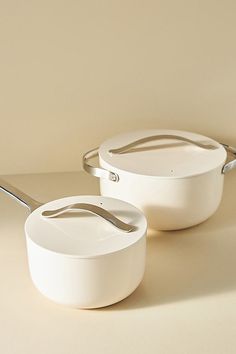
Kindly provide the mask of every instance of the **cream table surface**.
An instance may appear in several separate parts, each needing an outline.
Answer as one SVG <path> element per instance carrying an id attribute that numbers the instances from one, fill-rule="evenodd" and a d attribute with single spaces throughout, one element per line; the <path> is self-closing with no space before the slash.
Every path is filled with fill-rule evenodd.
<path id="1" fill-rule="evenodd" d="M 216 214 L 204 223 L 191 229 L 172 232 L 149 232 L 147 240 L 147 262 L 145 275 L 142 283 L 133 294 L 121 302 L 106 308 L 95 310 L 78 310 L 57 305 L 44 297 L 34 288 L 29 275 L 24 234 L 24 223 L 29 211 L 1 192 L 0 195 L 0 281 L 1 285 L 0 298 L 0 354 L 7 354 L 46 354 L 75 354 L 138 353 L 183 354 L 218 354 L 236 353 L 236 172 L 231 172 L 226 176 L 223 200 Z M 47 201 L 69 195 L 99 194 L 98 181 L 82 172 L 5 176 L 7 180 L 40 201 Z"/>

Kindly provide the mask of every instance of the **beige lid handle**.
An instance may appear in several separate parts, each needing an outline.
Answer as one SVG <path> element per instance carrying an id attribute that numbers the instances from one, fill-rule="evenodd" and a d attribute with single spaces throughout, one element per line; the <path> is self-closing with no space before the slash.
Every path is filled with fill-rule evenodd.
<path id="1" fill-rule="evenodd" d="M 93 204 L 85 203 L 77 203 L 73 204 L 70 204 L 64 207 L 57 209 L 51 210 L 47 210 L 42 212 L 42 216 L 49 218 L 53 218 L 66 213 L 73 210 L 85 210 L 94 214 L 102 218 L 110 223 L 114 226 L 122 231 L 127 232 L 127 233 L 135 230 L 135 227 L 122 221 L 112 214 L 106 210 L 105 209 Z"/>
<path id="2" fill-rule="evenodd" d="M 133 148 L 145 143 L 158 140 L 169 139 L 178 140 L 186 142 L 197 146 L 204 149 L 212 150 L 217 149 L 217 146 L 208 143 L 196 141 L 177 135 L 167 134 L 159 134 L 161 135 L 156 135 L 143 138 L 137 140 L 129 144 L 119 148 L 109 150 L 109 153 L 114 154 L 122 154 L 128 152 Z"/>

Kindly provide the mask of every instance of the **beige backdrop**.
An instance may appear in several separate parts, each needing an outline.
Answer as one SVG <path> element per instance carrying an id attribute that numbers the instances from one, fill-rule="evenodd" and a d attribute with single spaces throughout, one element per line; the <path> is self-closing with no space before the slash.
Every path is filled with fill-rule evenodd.
<path id="1" fill-rule="evenodd" d="M 236 0 L 146 0 L 141 1 L 135 0 L 63 0 L 0 0 L 0 167 L 0 174 L 77 170 L 81 168 L 81 153 L 95 147 L 108 137 L 123 131 L 142 128 L 163 127 L 196 131 L 236 146 Z"/>

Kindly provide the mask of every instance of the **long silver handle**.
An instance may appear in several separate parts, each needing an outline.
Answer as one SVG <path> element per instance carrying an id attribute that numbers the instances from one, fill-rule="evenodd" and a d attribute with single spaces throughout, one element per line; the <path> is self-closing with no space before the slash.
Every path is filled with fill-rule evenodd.
<path id="1" fill-rule="evenodd" d="M 106 210 L 100 207 L 93 204 L 85 203 L 74 203 L 76 204 L 71 204 L 61 208 L 57 209 L 44 211 L 42 212 L 42 216 L 49 218 L 53 218 L 65 213 L 66 213 L 72 210 L 85 210 L 94 214 L 102 218 L 110 223 L 117 228 L 125 232 L 129 232 L 134 231 L 135 227 L 122 221 Z"/>
<path id="2" fill-rule="evenodd" d="M 127 145 L 123 146 L 119 148 L 109 150 L 109 153 L 114 154 L 122 154 L 128 152 L 133 148 L 145 143 L 164 139 L 171 139 L 183 141 L 197 146 L 204 149 L 208 149 L 213 150 L 217 148 L 217 147 L 212 144 L 192 140 L 178 135 L 170 134 L 159 134 L 161 135 L 156 135 L 143 138 L 137 140 Z"/>
<path id="3" fill-rule="evenodd" d="M 43 204 L 35 200 L 17 188 L 11 185 L 11 184 L 0 178 L 0 190 L 1 190 L 9 195 L 19 202 L 21 204 L 27 207 L 30 211 L 31 212 Z"/>
<path id="4" fill-rule="evenodd" d="M 109 179 L 110 181 L 117 182 L 119 181 L 119 177 L 118 174 L 115 173 L 102 168 L 91 166 L 88 162 L 88 160 L 98 156 L 98 148 L 96 148 L 94 149 L 89 151 L 83 155 L 83 166 L 84 170 L 93 176 L 101 178 Z"/>
<path id="5" fill-rule="evenodd" d="M 222 169 L 222 173 L 224 173 L 224 174 L 235 168 L 236 168 L 236 159 L 235 159 L 231 161 L 230 161 L 224 165 Z M 236 157 L 236 148 L 233 147 L 226 144 L 221 143 L 223 144 L 221 145 L 224 146 L 224 147 L 228 153 L 234 157 Z"/>

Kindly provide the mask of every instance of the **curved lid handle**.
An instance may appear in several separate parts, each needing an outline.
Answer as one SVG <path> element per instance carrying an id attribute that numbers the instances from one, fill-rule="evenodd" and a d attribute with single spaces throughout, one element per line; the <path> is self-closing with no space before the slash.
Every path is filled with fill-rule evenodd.
<path id="1" fill-rule="evenodd" d="M 109 153 L 114 154 L 122 154 L 128 152 L 134 147 L 136 147 L 147 142 L 156 141 L 154 140 L 170 139 L 183 141 L 197 146 L 204 149 L 212 150 L 217 149 L 217 147 L 211 144 L 195 141 L 178 135 L 166 134 L 159 134 L 161 135 L 156 135 L 143 138 L 137 140 L 129 144 L 119 148 L 109 150 Z"/>
<path id="2" fill-rule="evenodd" d="M 128 233 L 135 230 L 135 226 L 125 223 L 106 210 L 96 205 L 87 203 L 74 203 L 76 204 L 71 204 L 61 208 L 52 210 L 47 210 L 42 212 L 42 216 L 49 218 L 57 217 L 58 216 L 73 210 L 85 210 L 90 212 L 102 218 L 112 224 L 112 225 L 120 230 Z"/>

